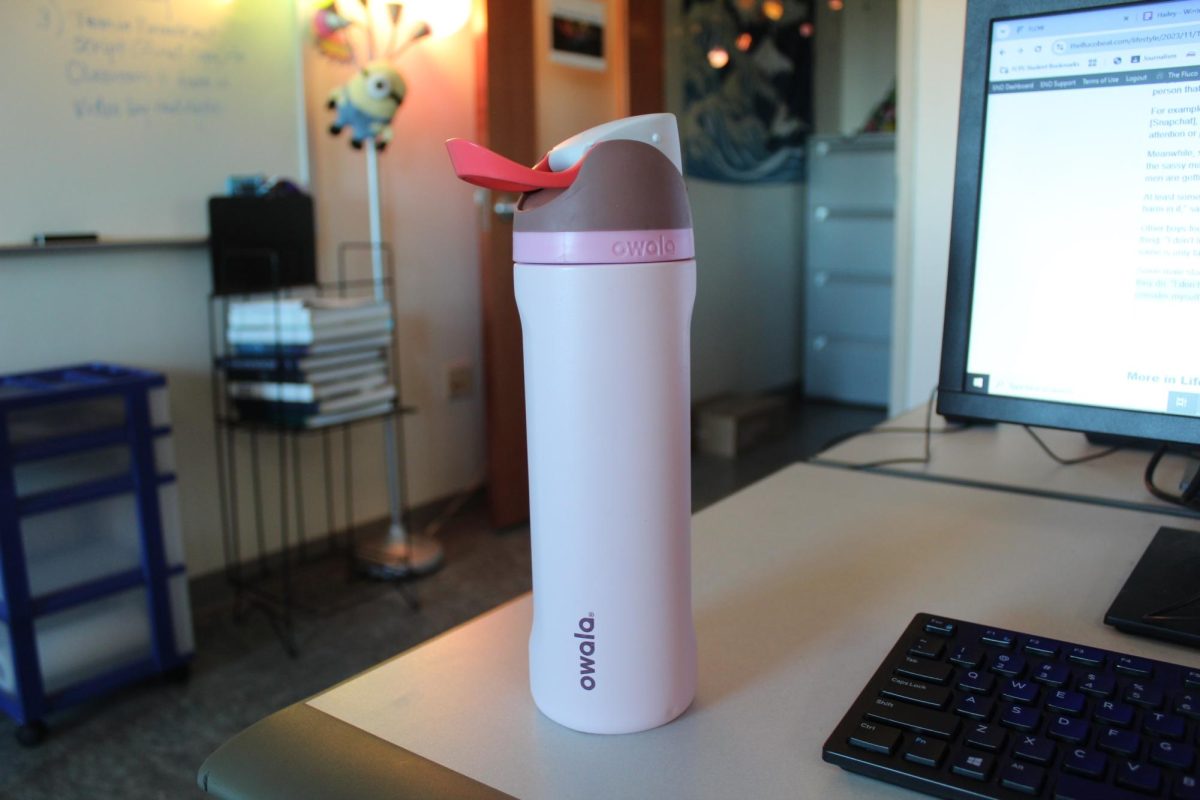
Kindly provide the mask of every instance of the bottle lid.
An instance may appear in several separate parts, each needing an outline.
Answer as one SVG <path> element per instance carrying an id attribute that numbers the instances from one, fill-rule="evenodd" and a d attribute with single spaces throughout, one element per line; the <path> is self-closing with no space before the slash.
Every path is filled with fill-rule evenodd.
<path id="1" fill-rule="evenodd" d="M 680 171 L 679 141 L 674 115 L 654 114 L 613 121 L 576 135 L 556 146 L 534 168 L 526 168 L 470 143 L 454 140 L 447 144 L 456 170 L 462 179 L 494 189 L 523 192 L 514 217 L 513 255 L 517 262 L 552 264 L 626 263 L 684 260 L 694 257 L 692 219 L 683 177 Z"/>

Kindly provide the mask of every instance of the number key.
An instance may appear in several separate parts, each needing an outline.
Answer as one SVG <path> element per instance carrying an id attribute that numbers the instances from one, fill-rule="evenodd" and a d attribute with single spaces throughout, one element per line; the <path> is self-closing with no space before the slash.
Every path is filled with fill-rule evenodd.
<path id="1" fill-rule="evenodd" d="M 932 659 L 937 659 L 941 657 L 945 646 L 943 640 L 926 637 L 918 637 L 910 647 L 908 652 L 911 655 Z"/>

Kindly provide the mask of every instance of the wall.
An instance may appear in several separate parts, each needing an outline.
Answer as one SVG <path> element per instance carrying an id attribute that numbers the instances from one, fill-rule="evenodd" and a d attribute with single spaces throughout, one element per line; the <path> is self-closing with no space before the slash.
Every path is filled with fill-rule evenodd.
<path id="1" fill-rule="evenodd" d="M 119 251 L 0 258 L 0 373 L 19 372 L 96 360 L 122 363 L 165 372 L 168 376 L 185 543 L 192 575 L 213 569 L 222 563 L 209 374 L 207 295 L 211 288 L 207 250 L 169 249 L 149 252 Z"/>
<path id="2" fill-rule="evenodd" d="M 550 13 L 555 4 L 552 0 L 534 0 L 535 89 L 537 98 L 536 136 L 539 153 L 544 153 L 559 142 L 580 131 L 628 114 L 628 34 L 626 0 L 606 0 L 606 19 L 605 44 L 607 67 L 603 70 L 589 70 L 553 61 L 550 57 Z"/>
<path id="3" fill-rule="evenodd" d="M 406 55 L 401 66 L 410 84 L 409 98 L 397 117 L 396 140 L 381 160 L 385 237 L 397 247 L 396 283 L 404 401 L 419 410 L 405 421 L 408 505 L 421 504 L 478 482 L 482 473 L 482 406 L 478 368 L 480 361 L 478 248 L 472 224 L 476 214 L 469 189 L 454 180 L 441 142 L 445 137 L 472 135 L 475 129 L 474 39 L 468 28 L 445 40 L 426 40 Z M 207 296 L 211 287 L 206 250 L 167 250 L 0 257 L 0 374 L 92 360 L 106 360 L 164 371 L 169 380 L 186 550 L 192 576 L 216 569 L 223 564 L 210 393 Z M 342 73 L 318 59 L 305 42 L 304 53 L 313 190 L 317 207 L 321 270 L 328 270 L 340 240 L 368 238 L 364 156 L 326 133 L 329 117 L 322 103 Z M 355 509 L 358 520 L 382 517 L 388 511 L 378 426 L 365 425 L 356 436 Z M 450 402 L 445 395 L 445 366 L 459 360 L 474 366 L 476 392 L 469 400 Z M 318 487 L 310 480 L 306 513 L 310 529 L 325 517 L 313 503 Z M 319 447 L 308 444 L 305 459 L 311 466 L 319 456 Z M 236 130 L 215 145 L 237 147 Z M 274 524 L 274 504 L 266 504 L 268 528 Z M 264 464 L 273 463 L 274 449 L 264 451 Z M 53 158 L 47 152 L 30 154 L 30 158 Z M 242 480 L 243 497 L 248 496 L 248 480 Z M 244 525 L 253 518 L 246 508 Z"/>
<path id="4" fill-rule="evenodd" d="M 773 184 L 735 185 L 688 178 L 687 184 L 694 217 L 698 276 L 698 289 L 692 324 L 692 393 L 696 400 L 727 392 L 748 392 L 794 384 L 801 378 L 802 282 L 804 184 Z M 665 0 L 667 105 L 668 109 L 681 114 L 683 102 L 682 25 L 682 0 Z"/>
<path id="5" fill-rule="evenodd" d="M 483 455 L 479 246 L 474 227 L 477 213 L 471 188 L 455 179 L 444 148 L 445 138 L 474 137 L 476 129 L 475 32 L 470 24 L 450 37 L 423 40 L 404 55 L 398 65 L 409 87 L 405 100 L 393 122 L 395 139 L 379 157 L 383 237 L 395 250 L 394 273 L 403 400 L 418 411 L 404 422 L 407 502 L 410 506 L 441 497 L 482 481 Z M 318 251 L 326 272 L 336 263 L 339 242 L 369 240 L 365 154 L 350 147 L 346 130 L 337 138 L 326 132 L 333 115 L 325 106 L 329 92 L 349 75 L 347 68 L 319 57 L 313 48 L 305 48 L 305 68 L 311 164 L 317 207 Z M 447 368 L 458 362 L 472 366 L 475 391 L 469 399 L 450 401 L 447 391 Z M 378 514 L 386 512 L 385 485 L 365 499 Z M 362 254 L 352 260 L 351 272 L 364 278 L 370 275 L 369 257 Z M 379 431 L 365 433 L 368 440 Z"/>
<path id="6" fill-rule="evenodd" d="M 818 133 L 850 135 L 856 133 L 896 81 L 897 57 L 897 0 L 848 0 L 841 11 L 832 11 L 824 1 L 815 5 L 815 82 L 817 89 L 815 97 L 816 125 Z"/>
<path id="7" fill-rule="evenodd" d="M 889 410 L 895 414 L 926 401 L 938 380 L 952 197 L 965 6 L 960 0 L 900 0 L 898 62 L 900 70 L 898 97 L 896 255 L 892 371 Z"/>

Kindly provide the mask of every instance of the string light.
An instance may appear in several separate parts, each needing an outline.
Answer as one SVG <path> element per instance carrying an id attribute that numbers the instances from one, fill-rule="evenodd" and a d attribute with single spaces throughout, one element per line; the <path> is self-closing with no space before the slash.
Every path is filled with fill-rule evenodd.
<path id="1" fill-rule="evenodd" d="M 784 8 L 783 3 L 778 0 L 765 0 L 762 5 L 762 12 L 767 18 L 773 21 L 779 21 L 784 16 Z"/>
<path id="2" fill-rule="evenodd" d="M 753 42 L 753 36 L 748 32 L 742 32 L 737 38 L 735 42 L 737 49 L 743 52 L 747 52 L 750 48 Z"/>
<path id="3" fill-rule="evenodd" d="M 707 59 L 711 67 L 715 69 L 721 69 L 728 65 L 730 58 L 728 51 L 724 48 L 719 46 L 715 46 L 707 52 Z"/>

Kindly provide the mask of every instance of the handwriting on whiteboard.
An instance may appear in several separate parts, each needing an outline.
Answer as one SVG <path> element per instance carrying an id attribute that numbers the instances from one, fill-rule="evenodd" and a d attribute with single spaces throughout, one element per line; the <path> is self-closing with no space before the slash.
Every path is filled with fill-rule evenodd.
<path id="1" fill-rule="evenodd" d="M 167 121 L 219 116 L 226 111 L 228 94 L 235 89 L 236 71 L 247 63 L 246 36 L 236 34 L 229 3 L 204 2 L 205 13 L 186 19 L 176 13 L 171 0 L 130 0 L 118 6 L 87 0 L 40 0 L 34 20 L 35 33 L 45 39 L 45 56 L 50 60 L 48 78 L 59 72 L 63 99 L 75 119 L 92 121 L 121 120 Z"/>

